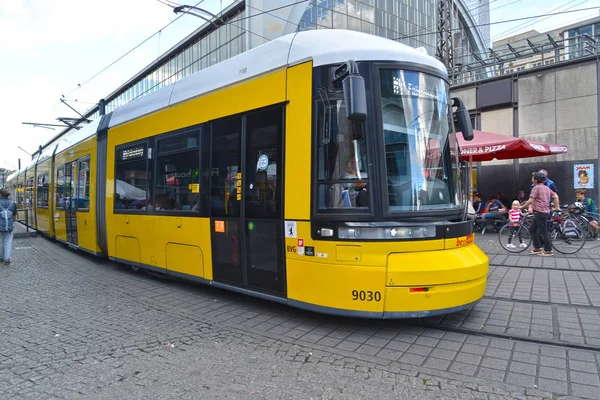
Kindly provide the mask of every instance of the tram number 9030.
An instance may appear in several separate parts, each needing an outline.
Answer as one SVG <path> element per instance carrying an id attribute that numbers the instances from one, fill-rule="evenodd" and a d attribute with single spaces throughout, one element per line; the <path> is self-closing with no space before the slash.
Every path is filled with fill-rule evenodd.
<path id="1" fill-rule="evenodd" d="M 373 301 L 377 302 L 381 301 L 381 293 L 378 291 L 372 292 L 374 291 L 363 291 L 353 290 L 352 292 L 352 296 L 353 300 L 358 301 L 356 300 L 365 301 Z"/>

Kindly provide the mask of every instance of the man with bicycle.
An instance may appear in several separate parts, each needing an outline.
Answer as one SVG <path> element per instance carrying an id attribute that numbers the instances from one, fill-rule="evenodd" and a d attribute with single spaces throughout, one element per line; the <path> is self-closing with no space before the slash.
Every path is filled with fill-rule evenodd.
<path id="1" fill-rule="evenodd" d="M 596 206 L 594 202 L 591 198 L 586 198 L 586 189 L 575 189 L 576 197 L 576 203 L 581 203 L 585 208 L 585 212 L 589 219 L 589 224 L 592 228 L 596 237 L 598 237 L 598 232 L 599 228 L 598 223 L 598 215 Z"/>
<path id="2" fill-rule="evenodd" d="M 545 185 L 546 175 L 540 172 L 534 172 L 532 175 L 532 182 L 534 186 L 531 192 L 530 197 L 520 208 L 524 209 L 532 205 L 534 216 L 530 229 L 533 238 L 534 248 L 529 254 L 535 254 L 543 256 L 553 256 L 551 240 L 549 236 L 547 228 L 551 210 L 550 209 L 551 199 L 553 199 L 554 208 L 558 210 L 559 204 L 558 194 Z"/>

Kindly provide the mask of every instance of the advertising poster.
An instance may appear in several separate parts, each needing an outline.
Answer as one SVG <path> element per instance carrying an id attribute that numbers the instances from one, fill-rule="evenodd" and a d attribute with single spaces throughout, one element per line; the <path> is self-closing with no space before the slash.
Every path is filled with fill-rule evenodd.
<path id="1" fill-rule="evenodd" d="M 594 189 L 594 164 L 574 164 L 574 189 Z"/>

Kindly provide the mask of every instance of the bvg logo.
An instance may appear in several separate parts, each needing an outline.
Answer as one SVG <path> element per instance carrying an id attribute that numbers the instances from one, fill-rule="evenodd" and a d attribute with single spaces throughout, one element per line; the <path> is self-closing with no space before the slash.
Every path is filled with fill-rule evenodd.
<path id="1" fill-rule="evenodd" d="M 474 234 L 470 234 L 470 235 L 463 237 L 456 238 L 456 247 L 461 247 L 469 245 L 473 243 L 474 241 Z"/>
<path id="2" fill-rule="evenodd" d="M 287 248 L 287 252 L 290 253 L 296 253 L 297 251 L 296 246 L 292 246 L 288 245 Z"/>

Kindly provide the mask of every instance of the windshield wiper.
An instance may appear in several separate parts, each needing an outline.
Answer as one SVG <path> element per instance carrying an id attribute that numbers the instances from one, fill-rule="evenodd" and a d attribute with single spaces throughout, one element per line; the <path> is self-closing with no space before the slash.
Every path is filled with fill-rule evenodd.
<path id="1" fill-rule="evenodd" d="M 331 139 L 330 135 L 331 117 L 331 109 L 332 107 L 327 93 L 327 89 L 323 87 L 319 87 L 318 90 L 319 95 L 324 108 L 324 117 L 322 133 L 321 137 L 323 144 L 328 144 Z"/>

